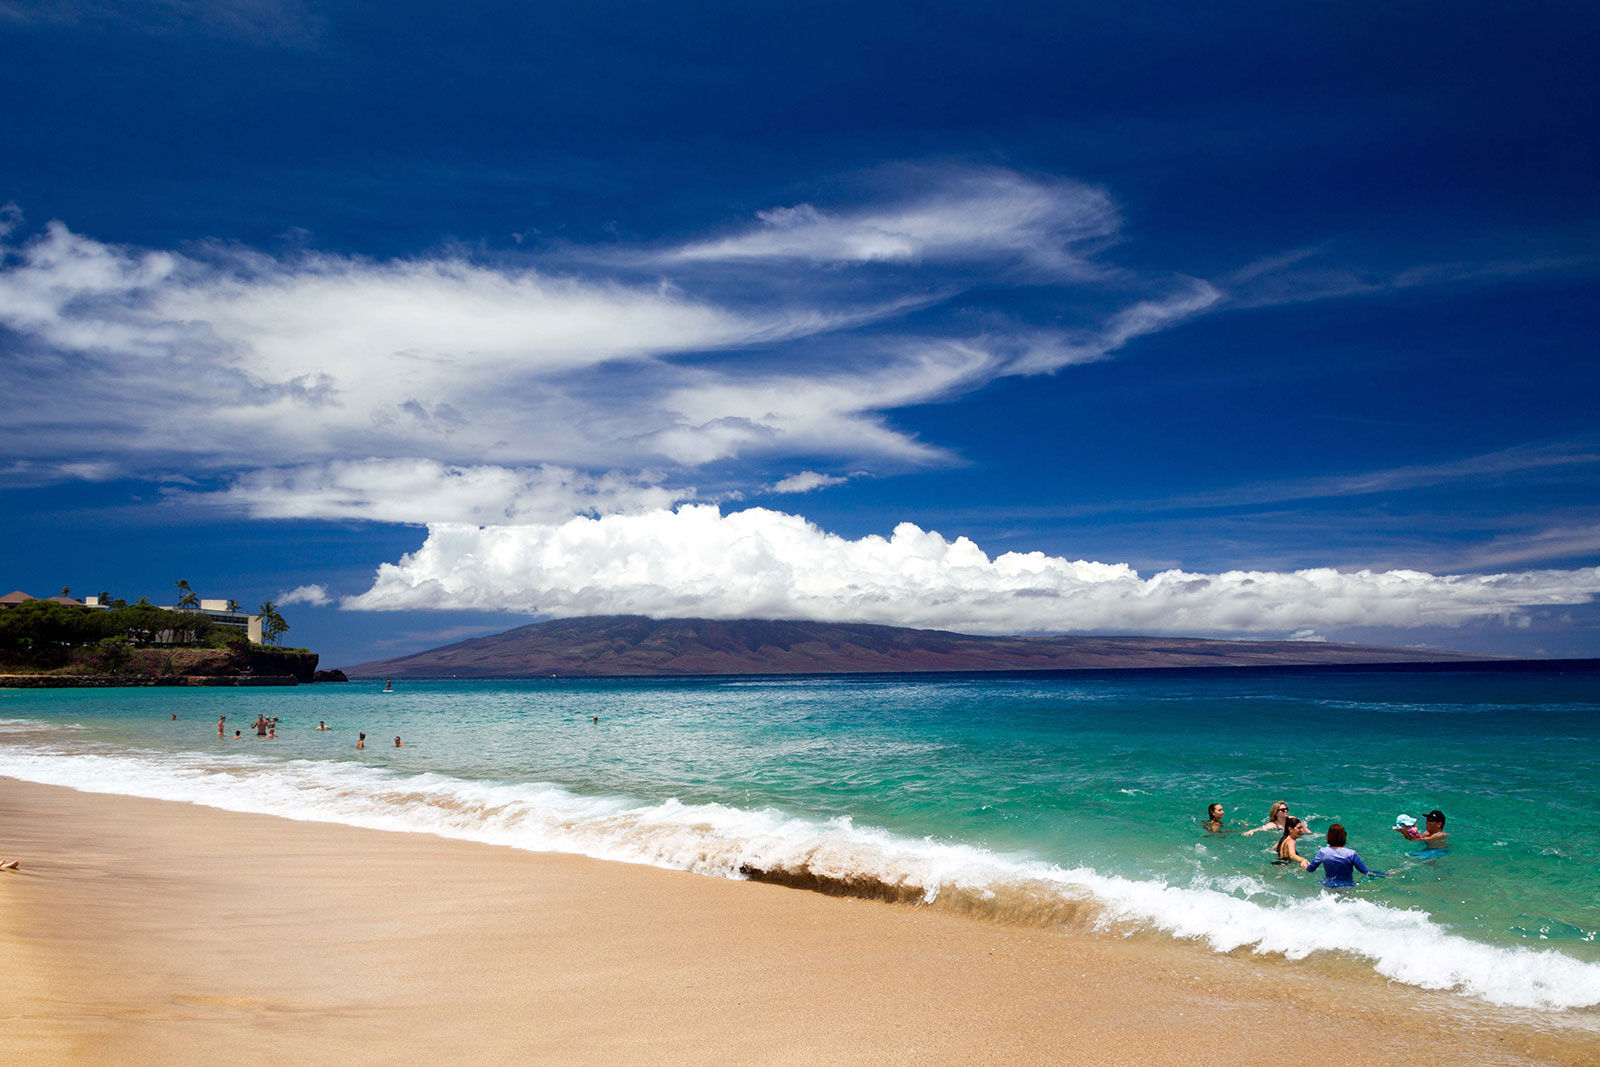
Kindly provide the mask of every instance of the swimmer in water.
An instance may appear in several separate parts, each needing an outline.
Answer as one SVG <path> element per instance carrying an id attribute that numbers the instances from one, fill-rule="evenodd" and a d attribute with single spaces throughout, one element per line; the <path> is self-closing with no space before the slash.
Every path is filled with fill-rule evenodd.
<path id="1" fill-rule="evenodd" d="M 1405 828 L 1398 825 L 1393 828 L 1408 841 L 1424 845 L 1429 850 L 1439 850 L 1448 848 L 1448 834 L 1445 830 L 1446 817 L 1442 811 L 1435 809 L 1424 815 L 1425 826 L 1423 832 L 1414 836 L 1405 832 Z"/>
<path id="2" fill-rule="evenodd" d="M 325 722 L 319 720 L 319 724 L 316 729 L 319 731 L 326 731 L 331 729 Z"/>
<path id="3" fill-rule="evenodd" d="M 219 739 L 225 737 L 225 725 L 226 717 L 224 716 L 219 717 L 217 729 Z"/>
<path id="4" fill-rule="evenodd" d="M 1288 806 L 1285 801 L 1278 801 L 1271 805 L 1267 822 L 1261 826 L 1244 832 L 1243 837 L 1270 830 L 1282 833 L 1289 817 Z"/>
<path id="5" fill-rule="evenodd" d="M 234 740 L 242 739 L 242 735 L 241 731 L 236 729 L 234 732 L 233 737 Z"/>
<path id="6" fill-rule="evenodd" d="M 1297 864 L 1303 868 L 1309 867 L 1309 862 L 1298 854 L 1296 846 L 1297 840 L 1306 833 L 1307 828 L 1302 820 L 1290 816 L 1287 820 L 1283 833 L 1275 847 L 1277 858 L 1275 862 L 1281 865 Z"/>
<path id="7" fill-rule="evenodd" d="M 405 747 L 402 741 L 400 736 L 397 735 L 394 739 L 393 747 L 399 748 L 400 747 Z"/>
<path id="8" fill-rule="evenodd" d="M 1347 847 L 1347 832 L 1339 822 L 1330 825 L 1326 836 L 1327 844 L 1317 852 L 1305 869 L 1310 874 L 1321 865 L 1325 875 L 1321 885 L 1332 888 L 1349 888 L 1355 886 L 1352 870 L 1358 870 L 1372 877 L 1384 877 L 1383 872 L 1369 870 L 1356 851 Z"/>
<path id="9" fill-rule="evenodd" d="M 1225 809 L 1220 803 L 1213 803 L 1208 806 L 1207 819 L 1203 824 L 1204 829 L 1212 833 L 1222 832 Z"/>

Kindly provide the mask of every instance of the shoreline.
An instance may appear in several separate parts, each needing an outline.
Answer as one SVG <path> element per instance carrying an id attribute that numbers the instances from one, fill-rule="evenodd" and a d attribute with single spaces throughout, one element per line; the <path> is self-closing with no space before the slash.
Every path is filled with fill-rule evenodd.
<path id="1" fill-rule="evenodd" d="M 1490 673 L 1600 673 L 1600 658 L 1538 659 L 1486 659 L 1254 664 L 1169 665 L 1014 668 L 990 668 L 765 672 L 622 674 L 555 673 L 537 674 L 406 674 L 398 672 L 371 674 L 346 674 L 352 683 L 384 680 L 437 682 L 442 681 L 472 682 L 645 680 L 650 681 L 826 678 L 860 680 L 910 678 L 953 679 L 1117 677 L 1148 675 L 1195 677 L 1218 675 L 1334 674 L 1339 673 L 1447 673 L 1460 671 Z"/>
<path id="2" fill-rule="evenodd" d="M 303 684 L 294 675 L 54 675 L 0 674 L 0 688 L 27 689 L 83 688 L 204 687 L 255 686 L 292 686 Z"/>
<path id="3" fill-rule="evenodd" d="M 5 1043 L 41 1063 L 392 1062 L 401 1058 L 479 1063 L 902 1063 L 1265 1063 L 1282 1061 L 1288 1034 L 1297 1049 L 1354 1044 L 1364 1061 L 1387 1063 L 1591 1063 L 1600 1053 L 1592 1019 L 1488 1007 L 1385 982 L 1369 974 L 1210 951 L 1157 936 L 1118 937 L 1002 925 L 944 913 L 632 865 L 398 832 L 307 822 L 0 779 L 1 854 L 24 861 L 22 872 L 0 874 Z"/>

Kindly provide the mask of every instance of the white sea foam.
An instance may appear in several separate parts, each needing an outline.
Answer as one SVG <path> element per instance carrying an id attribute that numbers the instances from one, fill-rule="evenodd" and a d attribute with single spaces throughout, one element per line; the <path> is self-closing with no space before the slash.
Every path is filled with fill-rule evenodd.
<path id="1" fill-rule="evenodd" d="M 1498 1004 L 1549 1010 L 1600 1005 L 1600 967 L 1552 950 L 1495 947 L 1450 934 L 1423 913 L 1325 893 L 1313 898 L 1285 899 L 1254 874 L 1215 879 L 1196 873 L 1186 886 L 1107 875 L 1086 867 L 1066 868 L 961 844 L 899 836 L 843 818 L 821 821 L 794 817 L 773 809 L 745 810 L 716 804 L 646 803 L 620 796 L 587 797 L 555 785 L 490 783 L 313 760 L 274 762 L 243 754 L 222 756 L 82 751 L 47 744 L 0 746 L 0 775 L 87 791 L 190 802 L 229 810 L 413 832 L 671 868 L 724 877 L 761 877 L 1041 922 L 1077 919 L 1114 932 L 1150 928 L 1226 951 L 1244 948 L 1297 960 L 1318 952 L 1343 952 L 1367 960 L 1379 974 L 1414 986 L 1457 991 Z"/>

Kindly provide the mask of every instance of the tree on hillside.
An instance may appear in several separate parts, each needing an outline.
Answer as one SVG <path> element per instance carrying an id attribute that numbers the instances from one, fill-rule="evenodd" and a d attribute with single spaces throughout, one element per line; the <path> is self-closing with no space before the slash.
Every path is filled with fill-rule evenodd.
<path id="1" fill-rule="evenodd" d="M 269 644 L 277 644 L 284 633 L 288 631 L 290 627 L 279 612 L 275 604 L 271 600 L 261 603 L 258 612 L 262 619 L 263 641 Z"/>
<path id="2" fill-rule="evenodd" d="M 175 582 L 180 594 L 177 604 L 179 610 L 188 610 L 199 609 L 199 598 L 192 590 L 188 581 L 180 579 Z"/>
<path id="3" fill-rule="evenodd" d="M 71 591 L 68 586 L 63 586 L 59 595 L 63 597 L 71 597 Z"/>

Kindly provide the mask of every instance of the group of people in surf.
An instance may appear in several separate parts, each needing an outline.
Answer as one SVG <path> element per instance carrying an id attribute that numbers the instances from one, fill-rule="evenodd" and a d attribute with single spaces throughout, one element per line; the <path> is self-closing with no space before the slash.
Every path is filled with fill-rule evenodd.
<path id="1" fill-rule="evenodd" d="M 1341 823 L 1331 823 L 1326 832 L 1326 843 L 1308 860 L 1299 854 L 1297 842 L 1310 830 L 1304 820 L 1291 815 L 1287 801 L 1277 801 L 1270 807 L 1266 823 L 1243 831 L 1241 837 L 1266 832 L 1276 832 L 1280 835 L 1273 849 L 1276 864 L 1297 865 L 1308 873 L 1315 873 L 1320 867 L 1324 874 L 1322 885 L 1332 888 L 1354 887 L 1354 872 L 1358 871 L 1371 877 L 1384 877 L 1385 872 L 1369 869 L 1357 851 L 1348 846 L 1348 832 Z M 1409 842 L 1423 844 L 1428 851 L 1447 848 L 1446 815 L 1435 808 L 1424 816 L 1424 829 L 1417 830 L 1414 819 L 1405 815 L 1399 816 L 1393 829 Z M 1225 809 L 1221 803 L 1213 803 L 1208 806 L 1204 829 L 1211 833 L 1225 833 Z"/>
<path id="2" fill-rule="evenodd" d="M 278 717 L 267 717 L 259 714 L 257 719 L 252 725 L 257 737 L 269 739 L 277 739 Z M 227 738 L 226 715 L 220 717 L 217 726 L 217 734 L 219 738 Z M 359 750 L 365 750 L 366 733 L 359 733 L 355 748 Z M 398 734 L 393 741 L 393 748 L 406 747 Z M 319 721 L 316 731 L 328 731 L 332 729 L 323 721 Z M 231 737 L 236 740 L 242 739 L 242 731 L 235 729 Z M 171 719 L 176 720 L 178 715 L 173 714 Z"/>

